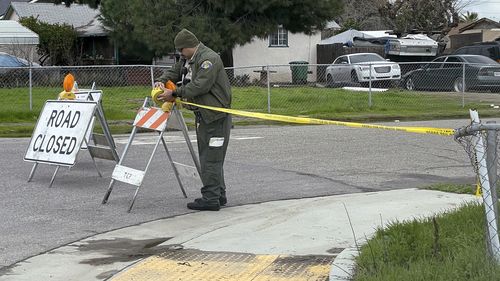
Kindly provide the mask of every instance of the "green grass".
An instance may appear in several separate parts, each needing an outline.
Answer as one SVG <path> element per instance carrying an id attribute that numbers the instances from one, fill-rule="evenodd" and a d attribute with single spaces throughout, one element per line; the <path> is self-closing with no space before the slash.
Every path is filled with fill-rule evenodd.
<path id="1" fill-rule="evenodd" d="M 455 193 L 462 194 L 469 194 L 474 195 L 476 194 L 477 186 L 476 184 L 463 184 L 443 183 L 438 183 L 440 184 L 436 184 L 428 186 L 422 187 L 422 189 L 435 190 L 439 191 Z M 500 190 L 497 186 L 497 193 L 500 199 Z"/>
<path id="2" fill-rule="evenodd" d="M 461 97 L 455 94 L 433 93 L 412 93 L 395 89 L 385 92 L 372 94 L 372 107 L 368 106 L 368 92 L 353 92 L 340 89 L 308 87 L 272 87 L 271 92 L 271 113 L 286 115 L 345 121 L 370 122 L 390 120 L 424 120 L 458 118 L 468 118 L 468 108 L 477 108 L 482 117 L 498 116 L 498 111 L 490 108 L 490 102 L 470 101 L 464 109 L 461 104 Z M 29 111 L 29 89 L 25 88 L 0 89 L 0 97 L 3 101 L 0 105 L 0 136 L 18 136 L 29 135 L 25 129 L 33 126 L 46 100 L 55 98 L 62 89 L 55 87 L 35 87 L 32 92 L 33 100 L 33 111 Z M 129 87 L 104 87 L 103 105 L 106 117 L 111 124 L 112 132 L 128 132 L 132 129 L 125 129 L 122 123 L 132 121 L 145 96 L 149 95 L 150 90 L 149 86 L 131 86 Z M 233 109 L 261 112 L 267 112 L 268 90 L 264 87 L 251 86 L 253 87 L 233 87 Z M 239 125 L 256 124 L 277 124 L 272 122 L 253 119 L 234 117 L 235 124 Z M 192 119 L 192 112 L 185 111 L 186 119 Z M 112 121 L 117 121 L 119 125 L 114 125 Z"/>
<path id="3" fill-rule="evenodd" d="M 475 281 L 500 280 L 500 266 L 488 258 L 484 236 L 485 227 L 484 208 L 477 203 L 470 203 L 453 212 L 436 216 L 434 222 L 432 218 L 415 220 L 410 222 L 394 222 L 385 229 L 379 229 L 371 240 L 362 247 L 360 255 L 357 259 L 357 266 L 354 281 L 432 281 Z"/>

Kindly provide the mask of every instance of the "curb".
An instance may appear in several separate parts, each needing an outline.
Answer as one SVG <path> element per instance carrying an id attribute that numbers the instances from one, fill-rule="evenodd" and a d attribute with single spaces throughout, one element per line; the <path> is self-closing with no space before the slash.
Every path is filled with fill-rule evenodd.
<path id="1" fill-rule="evenodd" d="M 332 263 L 331 266 L 329 278 L 329 281 L 344 281 L 351 280 L 354 274 L 355 268 L 355 259 L 359 253 L 356 247 L 350 247 L 345 249 L 340 253 L 339 253 Z"/>

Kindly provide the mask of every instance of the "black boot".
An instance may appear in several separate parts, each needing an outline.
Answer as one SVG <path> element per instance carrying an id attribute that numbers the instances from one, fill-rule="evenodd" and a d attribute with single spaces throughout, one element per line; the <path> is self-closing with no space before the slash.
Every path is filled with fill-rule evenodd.
<path id="1" fill-rule="evenodd" d="M 220 197 L 219 200 L 219 205 L 221 206 L 225 206 L 227 203 L 227 199 L 224 195 L 224 197 Z M 201 198 L 197 198 L 196 197 L 195 202 L 200 200 L 204 200 Z"/>
<path id="2" fill-rule="evenodd" d="M 218 211 L 220 210 L 220 206 L 219 202 L 210 202 L 205 200 L 201 198 L 198 199 L 200 200 L 197 199 L 196 198 L 194 202 L 191 202 L 187 204 L 187 208 L 194 210 L 198 210 L 202 211 L 206 210 L 213 211 Z"/>

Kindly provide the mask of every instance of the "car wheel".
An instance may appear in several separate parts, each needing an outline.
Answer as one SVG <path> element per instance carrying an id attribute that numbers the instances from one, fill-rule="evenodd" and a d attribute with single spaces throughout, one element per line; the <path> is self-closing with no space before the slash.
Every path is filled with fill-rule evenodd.
<path id="1" fill-rule="evenodd" d="M 351 74 L 351 82 L 355 83 L 359 83 L 358 77 L 356 71 L 352 71 Z"/>
<path id="2" fill-rule="evenodd" d="M 464 87 L 463 82 L 463 78 L 461 77 L 457 77 L 454 81 L 453 86 L 453 90 L 456 92 L 461 92 L 467 90 Z"/>
<path id="3" fill-rule="evenodd" d="M 334 84 L 332 76 L 329 74 L 327 74 L 326 81 L 326 86 L 329 87 L 333 87 L 333 83 Z"/>
<path id="4" fill-rule="evenodd" d="M 405 85 L 405 89 L 412 91 L 415 90 L 415 87 L 413 79 L 410 77 L 408 77 L 405 82 L 404 87 Z"/>

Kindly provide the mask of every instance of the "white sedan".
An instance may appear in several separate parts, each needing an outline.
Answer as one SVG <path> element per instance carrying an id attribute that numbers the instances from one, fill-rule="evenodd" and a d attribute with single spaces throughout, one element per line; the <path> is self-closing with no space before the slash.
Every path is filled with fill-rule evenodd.
<path id="1" fill-rule="evenodd" d="M 401 77 L 401 72 L 400 67 L 397 63 L 386 60 L 376 53 L 358 53 L 354 54 L 351 54 L 339 56 L 331 65 L 326 68 L 326 73 L 327 85 L 331 86 L 335 84 L 358 83 L 364 86 L 368 85 L 370 80 L 373 82 L 382 81 L 392 82 L 393 81 L 398 81 Z"/>

